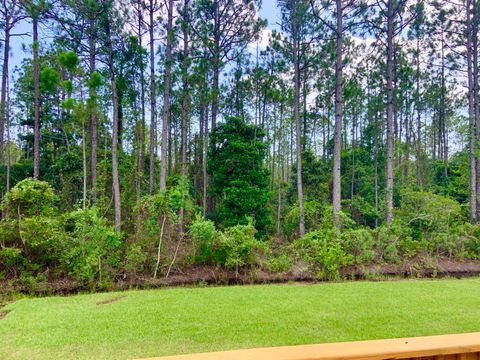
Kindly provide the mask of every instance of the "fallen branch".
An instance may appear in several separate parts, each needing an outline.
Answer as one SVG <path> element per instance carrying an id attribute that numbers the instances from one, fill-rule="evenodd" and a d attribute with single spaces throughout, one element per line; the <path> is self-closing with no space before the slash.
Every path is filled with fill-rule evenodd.
<path id="1" fill-rule="evenodd" d="M 160 233 L 158 249 L 157 254 L 157 260 L 155 269 L 153 277 L 156 278 L 160 261 L 161 248 L 163 235 L 165 222 L 166 220 L 166 215 L 165 217 L 164 215 L 163 220 Z"/>

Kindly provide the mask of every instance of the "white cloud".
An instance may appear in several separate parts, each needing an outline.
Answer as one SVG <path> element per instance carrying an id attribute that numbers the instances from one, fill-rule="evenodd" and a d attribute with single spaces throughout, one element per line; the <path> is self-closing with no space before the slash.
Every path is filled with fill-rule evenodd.
<path id="1" fill-rule="evenodd" d="M 272 36 L 272 30 L 268 28 L 264 28 L 260 34 L 258 40 L 252 42 L 248 44 L 248 48 L 250 52 L 255 53 L 258 45 L 259 50 L 265 50 L 269 43 L 270 39 Z"/>

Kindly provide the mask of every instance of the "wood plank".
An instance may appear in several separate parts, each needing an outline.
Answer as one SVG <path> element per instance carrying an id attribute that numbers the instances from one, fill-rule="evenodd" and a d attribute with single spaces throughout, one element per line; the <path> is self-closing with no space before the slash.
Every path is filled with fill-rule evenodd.
<path id="1" fill-rule="evenodd" d="M 241 360 L 268 360 L 272 359 L 283 360 L 374 360 L 432 357 L 444 355 L 453 355 L 452 358 L 463 359 L 477 359 L 479 354 L 474 354 L 475 358 L 454 355 L 459 354 L 476 353 L 480 352 L 480 333 L 461 334 L 379 340 L 361 341 L 312 345 L 288 346 L 239 350 L 173 356 L 150 358 L 160 360 L 218 360 L 222 359 Z"/>

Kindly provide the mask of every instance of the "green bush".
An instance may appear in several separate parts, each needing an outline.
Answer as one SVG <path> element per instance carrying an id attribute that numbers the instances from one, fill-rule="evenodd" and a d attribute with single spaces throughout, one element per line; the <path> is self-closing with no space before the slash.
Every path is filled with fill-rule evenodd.
<path id="1" fill-rule="evenodd" d="M 322 215 L 324 211 L 324 206 L 317 201 L 311 200 L 304 202 L 304 210 L 305 226 L 308 231 L 316 229 L 321 221 Z M 299 226 L 299 209 L 297 201 L 290 208 L 284 219 L 283 224 L 283 229 L 285 233 L 288 237 L 298 234 Z"/>
<path id="2" fill-rule="evenodd" d="M 213 259 L 213 253 L 212 246 L 214 241 L 217 236 L 217 232 L 215 226 L 213 222 L 209 220 L 205 220 L 200 214 L 197 214 L 195 221 L 190 225 L 189 231 L 195 246 L 195 255 L 196 261 L 200 263 L 204 263 L 209 261 Z"/>
<path id="3" fill-rule="evenodd" d="M 21 219 L 18 224 L 20 237 L 26 252 L 30 260 L 37 263 L 43 267 L 54 267 L 58 264 L 62 249 L 62 243 L 64 236 L 61 222 L 61 218 L 57 217 L 41 216 L 32 216 L 30 217 Z"/>
<path id="4" fill-rule="evenodd" d="M 127 272 L 135 274 L 140 273 L 145 270 L 145 264 L 147 259 L 147 255 L 146 253 L 139 244 L 133 244 L 127 248 L 125 258 L 125 269 Z"/>
<path id="5" fill-rule="evenodd" d="M 230 269 L 235 269 L 237 273 L 239 269 L 245 266 L 251 266 L 256 264 L 259 258 L 259 252 L 265 250 L 265 244 L 255 238 L 256 230 L 251 219 L 249 219 L 248 225 L 239 225 L 228 228 L 223 232 L 219 233 L 214 244 L 214 257 L 217 263 L 220 265 Z"/>
<path id="6" fill-rule="evenodd" d="M 402 228 L 399 244 L 399 248 L 405 257 L 411 257 L 423 251 L 433 255 L 451 255 L 456 252 L 457 241 L 461 227 L 466 221 L 463 216 L 460 204 L 456 201 L 450 198 L 424 191 L 416 191 L 404 190 L 401 194 L 401 207 L 397 209 L 395 222 Z"/>
<path id="7" fill-rule="evenodd" d="M 23 269 L 26 261 L 22 254 L 22 250 L 18 248 L 14 247 L 5 247 L 0 249 L 0 269 L 6 270 L 8 274 L 12 275 L 17 276 L 19 272 Z"/>
<path id="8" fill-rule="evenodd" d="M 318 277 L 322 279 L 334 279 L 339 278 L 341 267 L 352 263 L 353 257 L 346 252 L 344 241 L 337 230 L 333 227 L 315 231 L 308 233 L 302 238 L 295 240 L 292 245 L 295 250 L 302 259 L 312 266 L 316 272 Z"/>
<path id="9" fill-rule="evenodd" d="M 473 259 L 480 259 L 480 224 L 474 224 L 466 223 L 461 227 L 459 229 L 459 233 L 456 244 L 455 251 L 454 255 L 461 257 Z"/>
<path id="10" fill-rule="evenodd" d="M 55 200 L 55 196 L 52 188 L 49 183 L 32 179 L 33 178 L 26 178 L 18 183 L 5 195 L 3 207 L 10 210 L 12 215 L 20 217 L 50 214 L 53 210 L 53 204 Z"/>
<path id="11" fill-rule="evenodd" d="M 171 186 L 168 190 L 168 198 L 170 207 L 174 213 L 178 213 L 181 208 L 183 208 L 185 212 L 191 210 L 193 206 L 192 203 L 189 192 L 189 184 L 187 181 L 183 181 L 179 180 L 175 186 Z"/>
<path id="12" fill-rule="evenodd" d="M 0 246 L 6 246 L 15 244 L 18 239 L 19 235 L 18 224 L 17 220 L 5 218 L 5 219 L 0 220 Z"/>
<path id="13" fill-rule="evenodd" d="M 398 248 L 399 234 L 398 236 L 399 229 L 386 226 L 381 226 L 374 231 L 374 246 L 378 255 L 380 259 L 388 263 L 397 263 L 400 261 L 400 257 Z"/>
<path id="14" fill-rule="evenodd" d="M 21 219 L 19 223 L 20 236 L 23 243 L 30 249 L 39 249 L 43 251 L 50 252 L 57 250 L 57 244 L 62 235 L 62 230 L 60 226 L 59 218 L 39 216 L 33 216 L 27 218 Z"/>
<path id="15" fill-rule="evenodd" d="M 357 264 L 372 261 L 375 255 L 373 248 L 373 239 L 371 231 L 367 229 L 348 229 L 343 232 L 342 235 L 348 253 L 353 256 L 354 263 Z"/>
<path id="16" fill-rule="evenodd" d="M 365 225 L 370 227 L 374 227 L 376 222 L 379 218 L 379 214 L 371 204 L 364 198 L 360 196 L 355 196 L 350 200 L 346 200 L 342 201 L 343 207 L 350 217 L 354 219 L 357 224 Z"/>
<path id="17" fill-rule="evenodd" d="M 95 209 L 90 209 L 75 211 L 66 215 L 65 224 L 65 228 L 66 232 L 65 237 L 64 248 L 62 252 L 62 261 L 65 268 L 82 284 L 93 286 L 95 281 L 108 281 L 115 274 L 116 270 L 120 264 L 120 259 L 122 243 L 121 234 L 115 231 L 113 226 L 107 225 L 106 220 L 98 215 Z"/>
<path id="18" fill-rule="evenodd" d="M 270 272 L 277 273 L 281 273 L 287 271 L 292 265 L 292 258 L 290 254 L 284 253 L 280 253 L 282 254 L 273 255 L 269 256 L 266 262 L 266 267 Z"/>

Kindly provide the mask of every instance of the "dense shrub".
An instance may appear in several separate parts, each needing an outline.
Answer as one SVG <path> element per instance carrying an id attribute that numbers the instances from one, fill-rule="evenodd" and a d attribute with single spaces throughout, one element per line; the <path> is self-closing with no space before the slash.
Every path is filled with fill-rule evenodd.
<path id="1" fill-rule="evenodd" d="M 141 273 L 145 270 L 145 266 L 147 259 L 147 254 L 142 248 L 139 244 L 132 244 L 127 248 L 125 256 L 125 269 L 128 273 L 132 274 L 136 274 Z"/>
<path id="2" fill-rule="evenodd" d="M 24 269 L 24 267 L 26 260 L 23 256 L 21 248 L 11 247 L 4 247 L 0 249 L 0 263 L 5 271 L 4 276 L 18 276 L 20 272 Z"/>
<path id="3" fill-rule="evenodd" d="M 399 236 L 400 229 L 390 226 L 382 226 L 372 232 L 374 233 L 374 246 L 377 254 L 380 261 L 390 263 L 396 263 L 400 261 L 400 257 L 398 247 Z"/>
<path id="4" fill-rule="evenodd" d="M 5 210 L 5 216 L 0 222 L 0 247 L 3 260 L 0 264 L 0 270 L 17 276 L 23 272 L 27 273 L 44 271 L 58 267 L 60 251 L 59 246 L 62 239 L 61 222 L 60 217 L 56 215 L 54 206 L 55 196 L 52 188 L 48 183 L 27 178 L 17 183 L 5 197 L 2 205 Z M 17 267 L 13 269 L 14 262 Z"/>
<path id="5" fill-rule="evenodd" d="M 259 252 L 265 250 L 265 244 L 255 238 L 256 230 L 251 219 L 250 219 L 247 225 L 238 225 L 228 228 L 223 232 L 219 233 L 214 244 L 214 258 L 218 264 L 227 268 L 234 269 L 238 272 L 239 268 L 246 266 L 251 266 L 257 264 Z"/>
<path id="6" fill-rule="evenodd" d="M 346 230 L 342 233 L 342 237 L 344 241 L 345 246 L 348 253 L 353 256 L 354 263 L 357 264 L 372 261 L 375 255 L 375 252 L 373 246 L 373 238 L 371 230 L 359 228 L 360 229 L 350 229 Z"/>
<path id="7" fill-rule="evenodd" d="M 459 227 L 458 231 L 458 235 L 456 239 L 455 245 L 455 251 L 453 255 L 460 257 L 472 259 L 480 259 L 480 224 L 475 224 L 465 223 Z"/>
<path id="8" fill-rule="evenodd" d="M 9 214 L 20 217 L 51 214 L 53 210 L 53 205 L 55 198 L 52 187 L 46 182 L 35 180 L 31 178 L 26 178 L 18 183 L 6 194 L 3 205 L 5 209 L 10 210 Z"/>
<path id="9" fill-rule="evenodd" d="M 165 259 L 165 251 L 167 247 L 172 241 L 173 236 L 178 233 L 177 229 L 175 225 L 178 224 L 178 210 L 182 203 L 180 199 L 177 197 L 178 193 L 175 194 L 175 200 L 172 200 L 172 191 L 164 191 L 148 196 L 142 197 L 134 209 L 136 220 L 136 224 L 135 233 L 131 235 L 128 241 L 131 244 L 135 244 L 139 247 L 137 251 L 146 254 L 146 261 L 144 267 L 145 270 L 153 274 L 156 266 L 159 244 L 162 259 Z M 159 265 L 160 272 L 167 265 L 162 261 Z"/>
<path id="10" fill-rule="evenodd" d="M 433 255 L 451 255 L 455 253 L 457 244 L 456 241 L 459 235 L 460 225 L 467 221 L 463 216 L 461 207 L 455 200 L 439 195 L 424 191 L 410 191 L 408 190 L 401 193 L 401 207 L 397 210 L 395 222 L 401 229 L 401 236 L 399 242 L 399 248 L 404 256 L 409 257 L 414 256 L 420 252 L 425 251 Z"/>
<path id="11" fill-rule="evenodd" d="M 120 264 L 120 258 L 123 241 L 120 234 L 116 232 L 113 226 L 107 224 L 106 220 L 98 215 L 96 209 L 89 209 L 85 210 L 80 210 L 67 214 L 65 218 L 65 229 L 64 248 L 62 254 L 62 264 L 77 280 L 86 285 L 93 286 L 95 281 L 101 282 L 111 280 Z"/>
<path id="12" fill-rule="evenodd" d="M 321 219 L 324 212 L 325 207 L 317 201 L 313 200 L 309 201 L 304 201 L 304 214 L 305 226 L 308 232 L 309 231 L 316 229 L 320 224 Z M 298 233 L 299 223 L 299 210 L 298 203 L 294 203 L 290 208 L 282 224 L 283 226 L 283 231 L 286 236 L 290 237 Z"/>
<path id="13" fill-rule="evenodd" d="M 22 218 L 18 223 L 19 235 L 25 251 L 32 263 L 35 262 L 40 264 L 44 267 L 54 268 L 58 263 L 62 248 L 62 243 L 64 236 L 60 217 L 38 216 L 33 216 L 26 218 Z"/>
<path id="14" fill-rule="evenodd" d="M 143 277 L 158 273 L 165 275 L 175 262 L 178 267 L 194 264 L 214 265 L 234 270 L 254 271 L 259 267 L 274 272 L 284 272 L 290 269 L 305 269 L 305 265 L 321 279 L 337 279 L 343 267 L 351 264 L 412 262 L 424 264 L 439 256 L 480 259 L 480 225 L 469 224 L 465 210 L 456 200 L 429 191 L 417 191 L 399 186 L 395 195 L 397 203 L 393 222 L 374 228 L 378 214 L 360 195 L 343 202 L 345 212 L 339 212 L 339 228 L 334 227 L 332 208 L 319 201 L 310 199 L 305 202 L 305 221 L 309 231 L 303 239 L 290 240 L 296 235 L 298 226 L 298 206 L 294 204 L 284 210 L 286 215 L 281 223 L 284 235 L 259 241 L 255 220 L 246 216 L 240 225 L 221 221 L 218 228 L 213 221 L 193 213 L 188 185 L 174 176 L 169 179 L 169 190 L 140 198 L 134 209 L 135 222 L 123 228 L 128 232 L 124 242 L 123 235 L 117 232 L 104 214 L 108 214 L 108 207 L 79 210 L 62 214 L 56 205 L 57 199 L 50 184 L 28 178 L 19 182 L 5 197 L 2 204 L 4 217 L 0 221 L 0 279 L 16 278 L 19 284 L 31 289 L 43 286 L 46 281 L 64 276 L 71 276 L 84 286 L 92 288 L 115 280 L 120 276 Z M 187 232 L 183 233 L 178 226 L 180 209 L 184 209 Z M 184 235 L 192 241 L 182 240 Z"/>
<path id="15" fill-rule="evenodd" d="M 342 202 L 343 206 L 345 210 L 349 215 L 357 224 L 364 225 L 371 227 L 374 227 L 376 222 L 379 218 L 379 214 L 372 205 L 361 196 L 355 196 L 350 200 L 346 200 Z"/>
<path id="16" fill-rule="evenodd" d="M 302 259 L 312 266 L 316 272 L 318 277 L 322 279 L 334 279 L 339 277 L 339 271 L 342 266 L 352 263 L 353 257 L 346 252 L 346 245 L 339 232 L 333 227 L 307 233 L 303 238 L 296 239 L 292 245 L 294 249 Z"/>
<path id="17" fill-rule="evenodd" d="M 293 262 L 293 258 L 289 252 L 285 251 L 280 253 L 274 254 L 270 254 L 265 264 L 268 270 L 274 273 L 279 273 L 284 272 L 291 268 Z"/>
<path id="18" fill-rule="evenodd" d="M 195 246 L 195 257 L 196 261 L 200 263 L 204 263 L 213 260 L 213 249 L 212 247 L 215 240 L 218 235 L 215 226 L 213 222 L 209 220 L 205 220 L 200 214 L 197 214 L 195 221 L 190 225 L 190 229 L 189 231 Z"/>
<path id="19" fill-rule="evenodd" d="M 253 219 L 248 219 L 247 225 L 238 225 L 227 228 L 222 231 L 217 230 L 213 222 L 209 220 L 205 220 L 202 216 L 197 215 L 196 219 L 190 226 L 189 232 L 195 245 L 195 261 L 198 263 L 212 263 L 232 269 L 238 270 L 243 267 L 256 265 L 259 260 L 259 255 L 267 249 L 267 244 L 256 239 L 256 230 L 253 224 Z"/>

